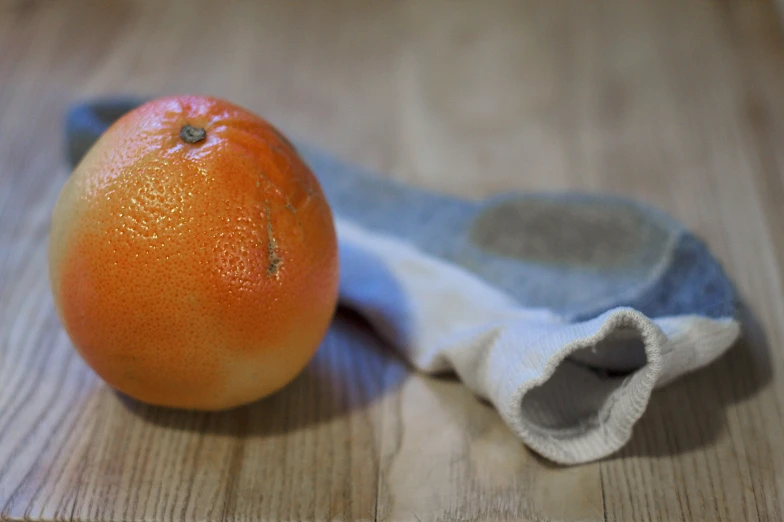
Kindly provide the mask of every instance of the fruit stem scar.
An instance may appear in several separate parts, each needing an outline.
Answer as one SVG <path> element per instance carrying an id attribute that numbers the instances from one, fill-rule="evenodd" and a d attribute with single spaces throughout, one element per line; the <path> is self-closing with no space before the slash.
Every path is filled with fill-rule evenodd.
<path id="1" fill-rule="evenodd" d="M 277 242 L 274 236 L 271 219 L 270 209 L 268 206 L 265 210 L 267 235 L 268 235 L 268 260 L 269 264 L 266 275 L 271 276 L 275 275 L 282 262 L 282 260 L 277 252 Z"/>
<path id="2" fill-rule="evenodd" d="M 180 132 L 180 136 L 182 140 L 190 144 L 194 144 L 206 138 L 206 129 L 198 127 L 194 127 L 189 124 L 185 124 L 182 128 Z"/>

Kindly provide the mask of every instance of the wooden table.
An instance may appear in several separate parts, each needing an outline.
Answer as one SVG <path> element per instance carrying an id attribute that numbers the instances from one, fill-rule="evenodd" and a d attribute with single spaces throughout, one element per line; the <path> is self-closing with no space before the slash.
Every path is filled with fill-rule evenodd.
<path id="1" fill-rule="evenodd" d="M 506 2 L 458 1 L 323 1 L 214 2 L 0 1 L 0 519 L 156 521 L 179 520 L 300 520 L 771 521 L 784 519 L 784 79 L 784 37 L 772 1 L 635 0 Z M 560 469 L 530 453 L 507 429 L 496 414 L 456 380 L 415 375 L 359 321 L 341 312 L 315 360 L 298 380 L 274 397 L 230 414 L 169 413 L 119 399 L 76 357 L 53 311 L 46 273 L 46 243 L 51 206 L 68 173 L 63 157 L 62 115 L 73 100 L 108 93 L 155 95 L 181 92 L 221 95 L 258 111 L 288 131 L 360 164 L 417 185 L 465 197 L 481 197 L 504 190 L 585 190 L 627 195 L 648 201 L 675 215 L 703 237 L 720 258 L 752 307 L 743 339 L 718 362 L 656 393 L 631 442 L 616 456 L 588 465 Z"/>

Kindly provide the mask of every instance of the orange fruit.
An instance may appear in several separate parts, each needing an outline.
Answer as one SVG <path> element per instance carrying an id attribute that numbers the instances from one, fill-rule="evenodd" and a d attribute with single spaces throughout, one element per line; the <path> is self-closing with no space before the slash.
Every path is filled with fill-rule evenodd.
<path id="1" fill-rule="evenodd" d="M 150 101 L 118 119 L 94 144 L 67 180 L 53 210 L 49 248 L 50 282 L 57 314 L 78 353 L 103 380 L 116 390 L 146 403 L 171 407 L 205 410 L 225 409 L 255 401 L 284 387 L 303 370 L 321 343 L 337 306 L 339 266 L 333 215 L 317 180 L 290 142 L 267 121 L 232 103 L 211 97 L 175 96 Z"/>

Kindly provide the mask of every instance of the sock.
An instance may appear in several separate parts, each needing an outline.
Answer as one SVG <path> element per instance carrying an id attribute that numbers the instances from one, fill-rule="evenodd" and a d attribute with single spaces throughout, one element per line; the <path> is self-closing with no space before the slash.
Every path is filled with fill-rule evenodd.
<path id="1" fill-rule="evenodd" d="M 507 193 L 476 202 L 447 196 L 396 182 L 341 160 L 301 140 L 291 140 L 317 176 L 335 213 L 340 246 L 340 303 L 357 311 L 418 370 L 429 374 L 453 370 L 467 387 L 493 404 L 512 431 L 540 455 L 563 464 L 575 464 L 606 457 L 625 445 L 653 390 L 716 359 L 733 344 L 740 332 L 735 288 L 704 243 L 669 216 L 642 203 L 623 198 L 572 193 Z M 66 120 L 67 154 L 73 167 L 108 125 L 144 100 L 118 97 L 74 104 Z"/>

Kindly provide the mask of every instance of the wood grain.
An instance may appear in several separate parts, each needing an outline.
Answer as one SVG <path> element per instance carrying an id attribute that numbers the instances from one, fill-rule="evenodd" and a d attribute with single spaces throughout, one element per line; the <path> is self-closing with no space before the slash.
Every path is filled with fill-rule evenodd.
<path id="1" fill-rule="evenodd" d="M 219 10 L 210 2 L 81 1 L 40 2 L 0 0 L 0 457 L 0 520 L 366 520 L 695 521 L 784 520 L 784 245 L 784 37 L 773 1 L 640 0 L 484 2 L 473 0 L 223 2 Z M 492 408 L 473 397 L 457 380 L 415 375 L 352 314 L 341 312 L 312 365 L 290 386 L 271 399 L 219 415 L 173 412 L 136 404 L 108 390 L 75 355 L 53 311 L 46 273 L 46 243 L 51 207 L 66 176 L 61 135 L 63 110 L 75 99 L 107 93 L 154 95 L 185 91 L 225 96 L 264 114 L 291 133 L 380 172 L 420 185 L 465 197 L 478 197 L 505 190 L 579 190 L 608 192 L 644 199 L 672 213 L 707 240 L 742 291 L 747 307 L 745 336 L 724 359 L 656 393 L 629 446 L 603 462 L 563 469 L 532 455 L 505 427 Z"/>

